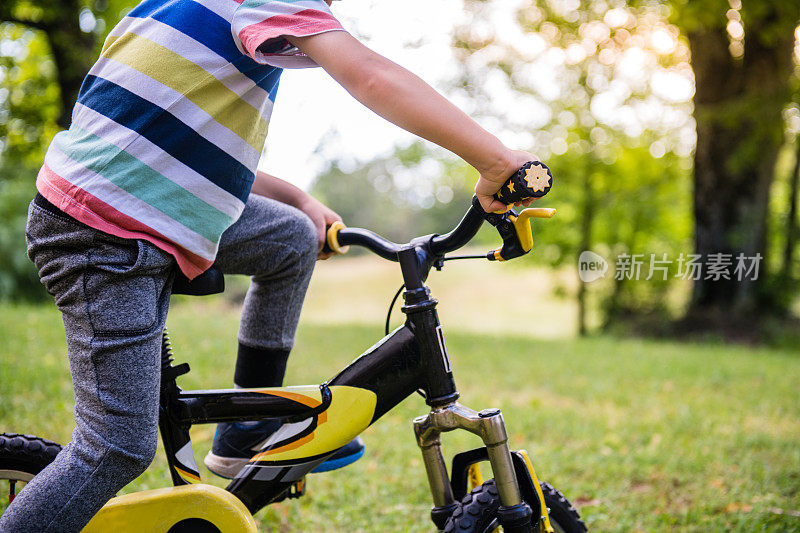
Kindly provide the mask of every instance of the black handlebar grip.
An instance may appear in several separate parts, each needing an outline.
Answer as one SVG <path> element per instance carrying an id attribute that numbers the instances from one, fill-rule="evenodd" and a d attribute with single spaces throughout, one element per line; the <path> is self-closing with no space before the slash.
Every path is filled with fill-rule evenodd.
<path id="1" fill-rule="evenodd" d="M 549 167 L 540 161 L 526 162 L 519 170 L 512 175 L 494 196 L 494 198 L 503 203 L 509 205 L 532 198 L 540 198 L 547 194 L 551 188 L 553 183 L 553 177 Z"/>

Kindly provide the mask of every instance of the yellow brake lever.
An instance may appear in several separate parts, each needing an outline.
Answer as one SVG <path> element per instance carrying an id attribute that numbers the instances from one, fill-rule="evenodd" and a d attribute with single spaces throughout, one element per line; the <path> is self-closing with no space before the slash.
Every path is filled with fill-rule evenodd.
<path id="1" fill-rule="evenodd" d="M 523 249 L 526 253 L 532 249 L 533 243 L 532 226 L 527 222 L 531 218 L 551 218 L 556 214 L 556 209 L 550 208 L 526 208 L 515 217 L 511 216 L 509 217 L 514 225 L 518 237 Z"/>

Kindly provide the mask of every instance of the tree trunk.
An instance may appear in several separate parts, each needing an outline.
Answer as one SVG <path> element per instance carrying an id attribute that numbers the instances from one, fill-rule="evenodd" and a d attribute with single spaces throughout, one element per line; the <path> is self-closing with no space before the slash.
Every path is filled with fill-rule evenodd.
<path id="1" fill-rule="evenodd" d="M 83 80 L 94 60 L 95 34 L 83 32 L 80 28 L 79 21 L 82 5 L 78 0 L 59 0 L 51 3 L 34 19 L 22 19 L 15 16 L 14 4 L 8 0 L 0 0 L 0 21 L 6 21 L 27 26 L 44 32 L 48 40 L 56 67 L 56 77 L 60 90 L 61 112 L 56 124 L 65 129 L 69 127 L 72 109 L 76 101 Z"/>
<path id="2" fill-rule="evenodd" d="M 581 238 L 580 251 L 587 251 L 591 250 L 592 242 L 592 229 L 594 220 L 595 202 L 590 169 L 586 168 L 584 172 L 583 194 L 584 196 L 583 215 L 581 223 Z M 588 333 L 587 320 L 588 309 L 587 296 L 587 283 L 579 280 L 577 297 L 578 305 L 578 332 L 580 336 L 584 336 Z"/>
<path id="3" fill-rule="evenodd" d="M 61 113 L 57 121 L 58 125 L 66 130 L 69 126 L 71 121 L 71 112 L 77 98 L 83 80 L 95 59 L 94 54 L 95 38 L 94 34 L 82 32 L 78 24 L 81 8 L 79 2 L 72 0 L 59 2 L 56 21 L 65 21 L 61 23 L 56 22 L 48 28 L 47 35 L 56 67 L 57 79 L 60 89 L 60 97 L 62 105 Z"/>
<path id="4" fill-rule="evenodd" d="M 765 261 L 761 261 L 758 278 L 739 281 L 734 274 L 737 255 L 766 258 L 767 218 L 768 199 L 778 152 L 783 140 L 782 110 L 788 101 L 793 39 L 791 35 L 762 42 L 757 28 L 749 30 L 745 38 L 745 53 L 742 59 L 734 59 L 727 48 L 729 43 L 725 28 L 690 32 L 689 39 L 696 82 L 696 93 L 694 98 L 697 133 L 694 184 L 695 247 L 705 263 L 715 253 L 731 254 L 730 280 L 700 279 L 695 284 L 688 318 L 703 318 L 706 325 L 721 326 L 754 313 L 771 312 L 773 304 L 765 295 Z"/>
<path id="5" fill-rule="evenodd" d="M 788 215 L 787 215 L 785 235 L 785 244 L 783 258 L 783 264 L 781 270 L 781 280 L 782 286 L 787 288 L 791 286 L 795 246 L 797 238 L 797 213 L 798 187 L 800 180 L 800 135 L 798 135 L 796 141 L 796 159 L 794 168 L 790 180 L 790 193 Z"/>

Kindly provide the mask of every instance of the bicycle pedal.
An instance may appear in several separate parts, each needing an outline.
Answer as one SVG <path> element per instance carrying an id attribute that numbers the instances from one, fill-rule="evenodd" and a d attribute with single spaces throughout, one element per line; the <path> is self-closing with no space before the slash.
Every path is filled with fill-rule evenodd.
<path id="1" fill-rule="evenodd" d="M 295 482 L 290 488 L 287 494 L 287 498 L 294 499 L 299 498 L 305 494 L 306 484 L 306 479 L 305 477 Z"/>

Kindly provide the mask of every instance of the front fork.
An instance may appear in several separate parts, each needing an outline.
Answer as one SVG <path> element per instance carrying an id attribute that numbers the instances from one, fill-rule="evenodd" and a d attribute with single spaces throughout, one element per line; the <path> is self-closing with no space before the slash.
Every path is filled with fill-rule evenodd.
<path id="1" fill-rule="evenodd" d="M 475 434 L 483 440 L 492 469 L 501 503 L 499 518 L 506 532 L 533 532 L 533 527 L 531 519 L 532 511 L 522 498 L 507 442 L 508 439 L 503 418 L 499 409 L 487 409 L 477 412 L 456 402 L 436 408 L 427 415 L 414 419 L 414 429 L 417 442 L 421 449 L 434 503 L 432 518 L 439 529 L 444 529 L 444 523 L 457 506 L 441 448 L 441 433 L 459 429 L 463 429 Z"/>

